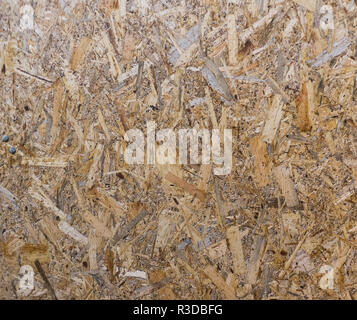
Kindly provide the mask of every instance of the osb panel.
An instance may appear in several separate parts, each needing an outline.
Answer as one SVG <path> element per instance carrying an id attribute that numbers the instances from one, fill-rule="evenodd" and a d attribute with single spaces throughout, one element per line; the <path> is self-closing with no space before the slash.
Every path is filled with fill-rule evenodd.
<path id="1" fill-rule="evenodd" d="M 308 0 L 204 0 L 140 0 L 40 0 L 1 0 L 0 5 L 0 134 L 9 136 L 9 141 L 0 143 L 0 299 L 357 299 L 357 199 L 356 195 L 357 163 L 357 8 L 356 1 Z M 214 176 L 211 165 L 129 165 L 123 160 L 124 134 L 130 127 L 145 130 L 148 120 L 156 121 L 158 128 L 231 128 L 233 132 L 233 169 L 228 176 Z M 31 265 L 35 274 L 34 288 L 29 292 L 19 289 L 19 271 L 22 265 Z M 321 28 L 322 5 L 331 5 L 334 17 L 332 30 Z M 16 154 L 9 153 L 10 145 L 16 148 Z"/>

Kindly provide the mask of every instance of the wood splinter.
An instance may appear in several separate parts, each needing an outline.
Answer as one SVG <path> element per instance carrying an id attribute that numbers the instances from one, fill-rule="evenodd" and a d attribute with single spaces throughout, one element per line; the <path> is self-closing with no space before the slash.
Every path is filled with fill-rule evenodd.
<path id="1" fill-rule="evenodd" d="M 48 279 L 38 259 L 36 259 L 35 262 L 34 262 L 37 269 L 42 278 L 45 283 L 46 286 L 54 300 L 58 300 L 58 299 L 53 288 Z"/>

